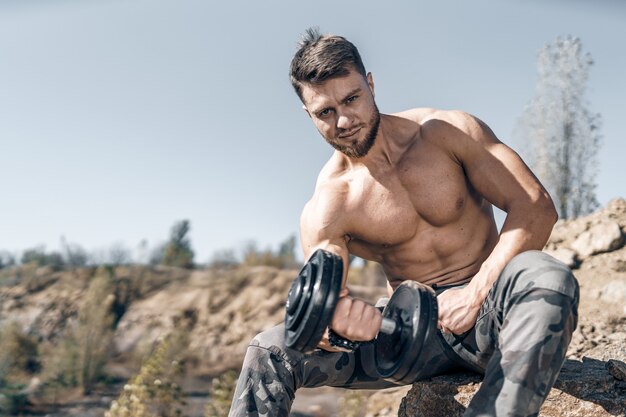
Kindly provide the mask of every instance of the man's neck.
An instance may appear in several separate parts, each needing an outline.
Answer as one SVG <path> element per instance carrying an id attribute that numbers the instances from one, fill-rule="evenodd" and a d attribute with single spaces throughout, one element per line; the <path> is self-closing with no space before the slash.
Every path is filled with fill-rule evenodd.
<path id="1" fill-rule="evenodd" d="M 366 156 L 359 158 L 354 158 L 346 157 L 351 166 L 362 165 L 372 172 L 385 172 L 395 168 L 404 155 L 415 136 L 415 123 L 396 116 L 381 114 L 381 121 L 378 130 L 376 140 L 374 144 Z"/>

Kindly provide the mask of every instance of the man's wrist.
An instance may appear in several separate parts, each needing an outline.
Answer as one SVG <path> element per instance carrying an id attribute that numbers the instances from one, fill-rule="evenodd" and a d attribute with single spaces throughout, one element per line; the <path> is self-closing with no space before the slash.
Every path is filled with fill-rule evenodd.
<path id="1" fill-rule="evenodd" d="M 466 288 L 471 292 L 471 297 L 474 302 L 474 307 L 480 307 L 486 298 L 497 278 L 499 274 L 496 273 L 483 265 L 483 266 L 470 282 Z"/>

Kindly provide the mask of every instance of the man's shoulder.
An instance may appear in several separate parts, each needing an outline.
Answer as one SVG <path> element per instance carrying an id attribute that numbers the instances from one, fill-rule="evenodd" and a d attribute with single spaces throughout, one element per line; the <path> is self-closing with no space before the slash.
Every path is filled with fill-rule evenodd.
<path id="1" fill-rule="evenodd" d="M 346 213 L 348 205 L 349 185 L 347 182 L 340 179 L 331 177 L 326 179 L 319 179 L 314 192 L 312 196 L 305 205 L 302 211 L 300 220 L 303 230 L 332 231 L 331 235 L 342 235 L 345 228 Z"/>
<path id="2" fill-rule="evenodd" d="M 442 129 L 440 128 L 452 127 L 466 131 L 466 130 L 481 122 L 476 117 L 462 110 L 454 109 L 448 109 L 428 108 L 425 107 L 421 108 L 413 108 L 394 114 L 394 116 L 400 117 L 417 123 L 422 126 L 428 124 L 428 127 Z"/>
<path id="3" fill-rule="evenodd" d="M 344 200 L 349 190 L 350 186 L 349 187 L 348 169 L 343 158 L 335 153 L 323 167 L 318 176 L 313 197 L 313 200 L 317 199 L 325 202 L 331 199 L 336 202 Z M 339 198 L 343 196 L 344 198 Z"/>
<path id="4" fill-rule="evenodd" d="M 414 121 L 420 125 L 420 137 L 424 140 L 435 143 L 439 145 L 454 145 L 463 140 L 482 141 L 492 142 L 497 140 L 489 127 L 477 117 L 465 111 L 456 109 L 452 110 L 431 108 L 413 108 L 395 115 Z"/>
<path id="5" fill-rule="evenodd" d="M 346 207 L 350 188 L 350 181 L 348 177 L 347 168 L 343 159 L 340 155 L 335 154 L 329 159 L 320 172 L 318 176 L 313 195 L 306 205 L 303 214 L 310 213 L 315 213 L 318 215 L 326 213 L 332 213 L 336 214 L 342 211 Z"/>
<path id="6" fill-rule="evenodd" d="M 420 124 L 436 115 L 437 113 L 443 111 L 435 108 L 423 107 L 413 108 L 392 114 L 394 116 L 409 120 Z"/>

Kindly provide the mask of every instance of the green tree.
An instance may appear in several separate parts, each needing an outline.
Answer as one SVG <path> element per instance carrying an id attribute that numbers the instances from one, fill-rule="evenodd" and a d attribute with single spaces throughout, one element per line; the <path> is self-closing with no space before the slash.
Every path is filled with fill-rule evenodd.
<path id="1" fill-rule="evenodd" d="M 525 109 L 520 119 L 516 135 L 527 145 L 531 167 L 549 191 L 562 218 L 571 218 L 589 213 L 598 206 L 596 195 L 597 156 L 600 144 L 600 116 L 589 111 L 585 98 L 586 86 L 593 61 L 590 54 L 583 51 L 580 39 L 569 36 L 564 38 L 557 38 L 555 42 L 546 44 L 539 54 L 538 61 L 538 78 L 535 96 Z"/>
<path id="2" fill-rule="evenodd" d="M 170 266 L 174 266 L 186 268 L 192 268 L 194 255 L 188 235 L 190 228 L 190 224 L 188 220 L 183 220 L 173 224 L 171 231 L 170 238 L 164 249 L 163 255 L 162 264 Z"/>
<path id="3" fill-rule="evenodd" d="M 86 251 L 80 245 L 73 243 L 69 243 L 63 235 L 61 238 L 61 246 L 63 250 L 64 254 L 64 262 L 67 266 L 72 267 L 83 267 L 87 265 L 88 261 L 88 255 Z"/>
<path id="4" fill-rule="evenodd" d="M 0 251 L 0 269 L 6 268 L 9 267 L 14 266 L 16 262 L 15 260 L 15 256 L 9 252 L 5 250 L 1 250 L 3 251 Z"/>
<path id="5" fill-rule="evenodd" d="M 56 252 L 46 253 L 44 246 L 32 248 L 24 251 L 21 258 L 21 264 L 27 264 L 32 263 L 38 266 L 49 266 L 53 268 L 53 270 L 60 270 L 64 265 L 63 257 L 60 253 Z"/>

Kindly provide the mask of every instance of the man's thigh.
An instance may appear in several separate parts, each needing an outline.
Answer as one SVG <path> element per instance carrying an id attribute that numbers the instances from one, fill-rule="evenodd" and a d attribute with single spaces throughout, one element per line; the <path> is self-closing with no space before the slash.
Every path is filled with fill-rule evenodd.
<path id="1" fill-rule="evenodd" d="M 463 335 L 443 335 L 447 342 L 461 359 L 466 367 L 484 373 L 488 363 L 496 349 L 503 349 L 523 351 L 533 347 L 522 345 L 520 341 L 531 344 L 536 343 L 549 343 L 554 337 L 561 337 L 563 324 L 568 319 L 573 305 L 575 323 L 578 298 L 578 285 L 570 269 L 559 261 L 540 251 L 528 251 L 516 256 L 508 263 L 491 289 L 481 308 L 475 327 Z M 528 332 L 528 337 L 511 338 L 520 346 L 502 346 L 501 333 L 508 319 L 519 322 L 536 323 L 532 326 L 521 326 L 517 331 Z M 539 317 L 553 317 L 553 322 L 540 323 Z M 538 336 L 542 342 L 536 342 Z"/>

